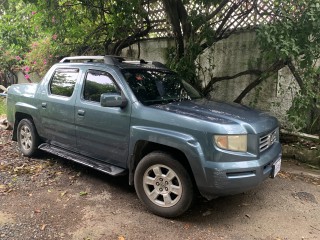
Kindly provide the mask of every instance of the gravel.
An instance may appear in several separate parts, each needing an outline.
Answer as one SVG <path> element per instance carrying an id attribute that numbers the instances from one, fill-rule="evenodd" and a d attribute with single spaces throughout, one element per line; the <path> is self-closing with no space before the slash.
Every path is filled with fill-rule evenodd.
<path id="1" fill-rule="evenodd" d="M 148 212 L 138 199 L 133 188 L 129 186 L 127 177 L 121 177 L 115 178 L 46 153 L 34 159 L 25 158 L 19 153 L 16 143 L 10 141 L 10 131 L 0 130 L 0 240 L 71 239 L 77 240 L 134 239 L 162 239 L 166 240 L 175 239 L 262 239 L 266 240 L 303 239 L 319 239 L 320 233 L 320 171 L 306 169 L 303 165 L 293 161 L 283 161 L 282 170 L 276 178 L 267 180 L 257 188 L 251 191 L 233 196 L 222 197 L 212 201 L 207 201 L 200 197 L 196 201 L 195 205 L 184 215 L 176 219 L 165 219 L 154 215 Z"/>

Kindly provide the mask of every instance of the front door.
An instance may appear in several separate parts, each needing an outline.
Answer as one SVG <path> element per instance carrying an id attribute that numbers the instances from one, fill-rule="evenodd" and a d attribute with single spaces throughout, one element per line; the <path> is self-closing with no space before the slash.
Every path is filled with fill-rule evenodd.
<path id="1" fill-rule="evenodd" d="M 128 151 L 130 132 L 130 117 L 131 109 L 129 103 L 125 108 L 115 107 L 102 107 L 100 104 L 100 96 L 104 93 L 120 93 L 121 91 L 114 77 L 108 72 L 100 70 L 88 70 L 84 80 L 84 86 L 81 94 L 81 98 L 77 100 L 75 110 L 75 117 L 77 140 L 77 147 L 79 152 L 85 155 L 122 167 L 126 167 L 126 162 L 128 155 Z"/>

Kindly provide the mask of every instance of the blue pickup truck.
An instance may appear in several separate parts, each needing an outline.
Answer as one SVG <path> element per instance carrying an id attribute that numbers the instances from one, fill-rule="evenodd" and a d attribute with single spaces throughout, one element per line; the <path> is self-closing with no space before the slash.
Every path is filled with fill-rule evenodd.
<path id="1" fill-rule="evenodd" d="M 281 167 L 281 146 L 279 142 L 279 128 L 277 119 L 259 111 L 254 110 L 242 105 L 207 100 L 193 87 L 159 62 L 140 61 L 126 61 L 123 57 L 111 56 L 80 56 L 65 58 L 51 68 L 39 84 L 20 84 L 11 86 L 8 91 L 7 102 L 7 116 L 9 124 L 13 127 L 13 140 L 17 141 L 21 152 L 26 156 L 31 157 L 41 150 L 49 152 L 96 169 L 114 176 L 129 174 L 129 185 L 134 185 L 139 198 L 152 213 L 165 217 L 178 217 L 191 207 L 195 194 L 199 193 L 208 200 L 221 196 L 240 193 L 256 187 L 265 179 L 275 177 Z"/>

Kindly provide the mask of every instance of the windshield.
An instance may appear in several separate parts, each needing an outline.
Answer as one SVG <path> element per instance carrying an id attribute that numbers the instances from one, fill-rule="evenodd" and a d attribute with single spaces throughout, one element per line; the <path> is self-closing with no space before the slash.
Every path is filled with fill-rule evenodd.
<path id="1" fill-rule="evenodd" d="M 201 98 L 200 93 L 189 84 L 183 80 L 179 79 L 178 75 L 172 72 L 155 70 L 143 69 L 123 69 L 122 72 L 127 82 L 138 100 L 145 105 L 160 104 L 176 101 L 191 100 Z"/>

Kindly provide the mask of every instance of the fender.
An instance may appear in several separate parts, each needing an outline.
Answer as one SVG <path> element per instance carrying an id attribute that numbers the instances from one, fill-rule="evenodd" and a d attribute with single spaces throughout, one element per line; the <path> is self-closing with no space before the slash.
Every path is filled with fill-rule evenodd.
<path id="1" fill-rule="evenodd" d="M 18 102 L 15 104 L 15 108 L 14 112 L 15 112 L 13 123 L 13 133 L 12 140 L 16 141 L 16 134 L 18 122 L 23 118 L 29 116 L 31 117 L 33 121 L 38 132 L 38 117 L 37 119 L 38 113 L 38 108 L 35 106 L 31 104 L 23 102 Z"/>
<path id="2" fill-rule="evenodd" d="M 131 185 L 133 183 L 134 167 L 134 163 L 133 159 L 136 143 L 140 140 L 159 144 L 177 149 L 183 152 L 187 158 L 190 166 L 193 173 L 197 172 L 197 176 L 195 179 L 197 185 L 203 185 L 206 181 L 206 175 L 203 166 L 205 166 L 205 160 L 203 151 L 199 142 L 193 136 L 182 133 L 175 131 L 159 128 L 139 126 L 132 126 L 131 129 L 131 138 L 129 148 L 128 166 L 129 170 L 129 181 Z M 198 163 L 201 162 L 201 164 Z"/>
<path id="3" fill-rule="evenodd" d="M 7 101 L 7 116 L 8 122 L 12 125 L 16 124 L 16 119 L 17 113 L 21 113 L 23 114 L 30 115 L 34 118 L 39 115 L 38 114 L 38 109 L 36 106 L 37 101 L 36 98 L 36 93 L 39 85 L 36 83 L 32 83 L 34 84 L 27 83 L 29 84 L 17 84 L 10 86 L 8 90 Z"/>
<path id="4" fill-rule="evenodd" d="M 15 111 L 16 113 L 19 112 L 27 114 L 33 116 L 35 112 L 36 114 L 38 110 L 38 108 L 37 107 L 31 104 L 23 102 L 17 102 L 15 105 Z"/>

